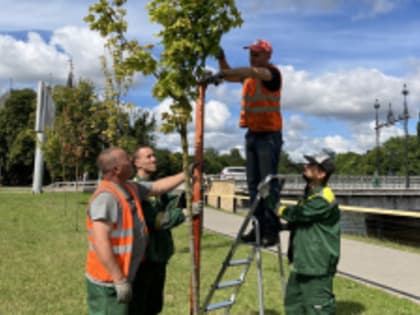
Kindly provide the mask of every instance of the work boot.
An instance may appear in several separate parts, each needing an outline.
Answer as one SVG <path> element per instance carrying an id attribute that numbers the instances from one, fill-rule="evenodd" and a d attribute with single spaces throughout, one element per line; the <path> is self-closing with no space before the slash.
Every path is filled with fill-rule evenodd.
<path id="1" fill-rule="evenodd" d="M 263 236 L 261 240 L 261 245 L 264 247 L 269 247 L 273 246 L 279 242 L 279 237 L 278 233 L 271 233 Z"/>
<path id="2" fill-rule="evenodd" d="M 253 227 L 248 233 L 241 235 L 241 241 L 245 243 L 255 243 L 256 241 L 255 229 Z"/>

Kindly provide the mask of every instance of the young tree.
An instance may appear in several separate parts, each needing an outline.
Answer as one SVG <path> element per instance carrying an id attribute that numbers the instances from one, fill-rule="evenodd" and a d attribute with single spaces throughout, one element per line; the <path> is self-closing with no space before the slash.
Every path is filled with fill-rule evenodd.
<path id="1" fill-rule="evenodd" d="M 90 23 L 92 29 L 99 31 L 101 35 L 109 37 L 108 41 L 116 50 L 116 55 L 125 57 L 114 70 L 119 75 L 132 76 L 134 72 L 138 71 L 146 75 L 153 73 L 157 79 L 153 89 L 153 95 L 159 100 L 170 98 L 172 103 L 170 107 L 171 111 L 163 115 L 164 124 L 162 128 L 164 132 L 179 132 L 183 154 L 183 170 L 189 176 L 187 169 L 189 163 L 188 156 L 187 125 L 191 120 L 191 101 L 197 98 L 197 77 L 203 73 L 207 56 L 216 54 L 222 34 L 227 32 L 233 27 L 241 26 L 242 20 L 233 0 L 194 1 L 176 0 L 152 0 L 147 5 L 151 21 L 158 23 L 162 26 L 161 31 L 157 34 L 162 51 L 160 58 L 153 57 L 150 50 L 153 46 L 147 45 L 141 46 L 134 40 L 128 41 L 125 36 L 127 25 L 123 17 L 125 12 L 122 7 L 126 0 L 115 0 L 111 3 L 104 0 L 90 7 L 90 13 L 85 20 Z M 198 314 L 198 294 L 196 269 L 193 273 L 194 308 L 193 313 Z M 191 184 L 188 180 L 186 189 L 188 209 L 191 209 L 190 203 L 191 197 Z"/>

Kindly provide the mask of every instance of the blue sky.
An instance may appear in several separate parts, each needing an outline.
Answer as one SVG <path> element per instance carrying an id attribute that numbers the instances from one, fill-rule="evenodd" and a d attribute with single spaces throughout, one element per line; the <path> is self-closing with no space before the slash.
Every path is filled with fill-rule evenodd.
<path id="1" fill-rule="evenodd" d="M 407 99 L 410 113 L 409 134 L 415 134 L 420 102 L 420 0 L 299 0 L 236 1 L 244 20 L 242 27 L 224 35 L 221 42 L 231 66 L 246 66 L 248 62 L 247 52 L 241 48 L 259 38 L 265 38 L 273 44 L 274 52 L 271 61 L 281 69 L 284 80 L 282 103 L 284 119 L 284 149 L 296 160 L 301 159 L 303 153 L 311 153 L 327 147 L 341 153 L 351 151 L 361 153 L 374 147 L 375 141 L 373 104 L 377 97 L 381 103 L 380 120 L 385 119 L 390 101 L 396 114 L 402 113 L 403 107 L 402 87 L 405 82 L 410 92 Z M 12 82 L 14 88 L 35 87 L 39 79 L 55 84 L 64 83 L 67 75 L 69 57 L 73 59 L 76 78 L 90 79 L 99 87 L 103 86 L 103 77 L 98 57 L 104 53 L 103 41 L 97 34 L 90 31 L 83 20 L 92 1 L 78 0 L 32 1 L 28 0 L 10 1 L 0 0 L 0 92 L 6 91 Z M 216 87 L 210 87 L 207 94 L 205 147 L 212 147 L 224 152 L 236 147 L 242 150 L 244 131 L 237 127 L 241 85 L 225 83 Z M 156 42 L 155 34 L 159 27 L 149 23 L 144 1 L 129 0 L 127 5 L 129 26 L 129 36 L 143 42 Z M 168 100 L 161 103 L 151 97 L 152 79 L 138 76 L 129 95 L 129 100 L 159 115 L 168 108 Z M 158 146 L 179 150 L 179 136 L 175 135 L 159 136 Z M 403 135 L 402 123 L 381 130 L 381 142 L 391 137 Z M 209 58 L 207 66 L 214 70 L 218 69 L 216 61 Z M 190 143 L 193 143 L 194 127 L 193 123 L 190 127 Z"/>

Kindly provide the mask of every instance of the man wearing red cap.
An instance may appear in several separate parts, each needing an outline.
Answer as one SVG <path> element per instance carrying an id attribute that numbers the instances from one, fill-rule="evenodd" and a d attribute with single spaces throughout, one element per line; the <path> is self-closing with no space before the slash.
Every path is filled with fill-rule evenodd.
<path id="1" fill-rule="evenodd" d="M 256 198 L 258 185 L 268 174 L 277 174 L 278 166 L 282 144 L 282 118 L 280 110 L 280 102 L 282 82 L 282 77 L 279 69 L 269 62 L 272 54 L 272 46 L 268 41 L 261 39 L 244 48 L 249 50 L 250 66 L 246 67 L 231 68 L 226 60 L 222 48 L 217 57 L 221 71 L 214 77 L 231 82 L 239 82 L 243 84 L 239 127 L 248 129 L 245 137 L 246 141 L 246 159 L 247 179 L 251 202 Z M 273 246 L 278 240 L 279 224 L 274 211 L 275 206 L 279 198 L 279 182 L 273 179 L 270 190 L 270 196 L 257 206 L 255 215 L 260 226 L 261 242 L 263 246 Z M 242 240 L 246 242 L 255 242 L 255 230 L 243 236 Z"/>

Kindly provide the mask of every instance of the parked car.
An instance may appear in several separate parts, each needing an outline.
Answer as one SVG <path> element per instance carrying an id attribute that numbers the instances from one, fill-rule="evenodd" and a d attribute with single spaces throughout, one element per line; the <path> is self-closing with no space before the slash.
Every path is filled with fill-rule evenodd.
<path id="1" fill-rule="evenodd" d="M 232 166 L 230 167 L 226 167 L 222 170 L 220 175 L 220 179 L 225 180 L 229 179 L 238 180 L 246 180 L 246 168 L 243 166 Z"/>

